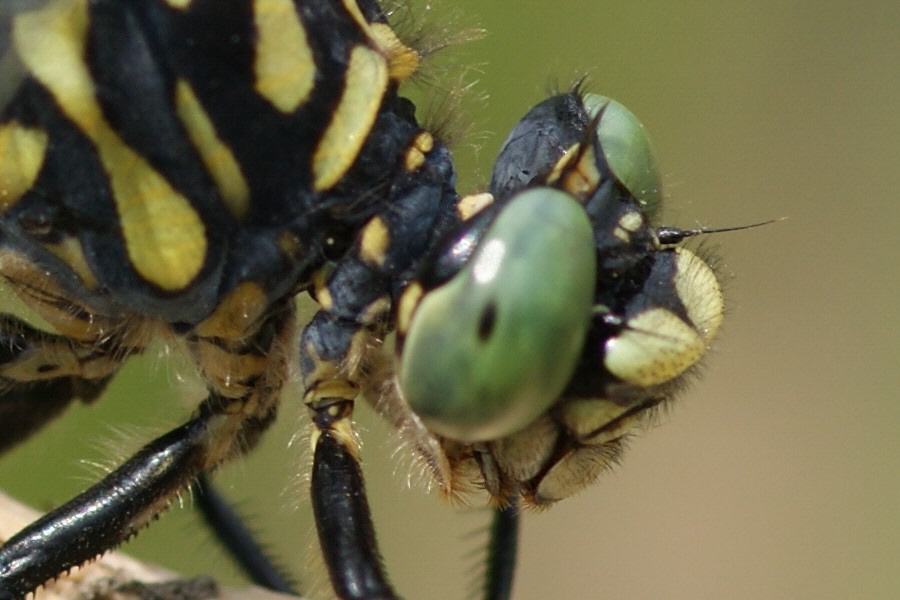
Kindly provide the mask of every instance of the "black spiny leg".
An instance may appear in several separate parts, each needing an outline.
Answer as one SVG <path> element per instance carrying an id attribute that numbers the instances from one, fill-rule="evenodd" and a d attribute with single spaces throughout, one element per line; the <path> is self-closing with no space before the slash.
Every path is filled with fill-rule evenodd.
<path id="1" fill-rule="evenodd" d="M 45 515 L 8 540 L 0 549 L 0 600 L 11 600 L 22 598 L 48 580 L 71 568 L 87 562 L 127 539 L 167 506 L 170 500 L 203 467 L 204 439 L 209 433 L 209 422 L 214 415 L 206 414 L 193 420 L 148 444 L 124 464 L 100 482 L 67 503 Z"/>
<path id="2" fill-rule="evenodd" d="M 353 401 L 337 400 L 333 404 L 323 403 L 310 410 L 317 429 L 311 489 L 312 501 L 319 539 L 327 569 L 336 594 L 343 600 L 392 600 L 398 598 L 388 581 L 377 546 L 374 528 L 366 494 L 363 476 L 359 463 L 358 445 L 351 421 Z"/>
<path id="3" fill-rule="evenodd" d="M 359 460 L 359 447 L 352 421 L 354 400 L 367 375 L 366 350 L 375 343 L 370 331 L 364 326 L 353 321 L 335 318 L 321 310 L 304 330 L 301 339 L 301 367 L 307 391 L 304 399 L 316 429 L 314 433 L 315 447 L 311 486 L 312 502 L 319 540 L 327 570 L 336 595 L 343 600 L 386 600 L 398 598 L 387 579 L 377 545 Z"/>
<path id="4" fill-rule="evenodd" d="M 177 493 L 188 487 L 193 479 L 241 450 L 241 438 L 248 433 L 258 433 L 270 420 L 251 414 L 243 415 L 233 402 L 213 397 L 205 403 L 197 417 L 146 445 L 120 467 L 83 493 L 39 519 L 8 540 L 0 549 L 0 600 L 20 599 L 47 581 L 76 566 L 82 565 L 125 541 L 166 509 Z"/>
<path id="5" fill-rule="evenodd" d="M 201 473 L 195 484 L 195 503 L 207 524 L 217 538 L 252 581 L 258 585 L 286 594 L 297 594 L 294 586 L 269 556 L 239 515 L 229 503 L 215 488 L 206 473 Z"/>
<path id="6" fill-rule="evenodd" d="M 487 569 L 484 587 L 484 600 L 509 600 L 512 596 L 512 590 L 517 557 L 519 524 L 519 506 L 514 497 L 507 506 L 495 509 L 491 526 L 487 563 Z"/>

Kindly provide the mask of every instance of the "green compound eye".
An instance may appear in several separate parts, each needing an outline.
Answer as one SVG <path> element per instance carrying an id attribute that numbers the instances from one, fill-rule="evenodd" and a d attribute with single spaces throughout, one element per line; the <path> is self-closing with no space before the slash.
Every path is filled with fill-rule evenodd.
<path id="1" fill-rule="evenodd" d="M 582 349 L 590 318 L 596 266 L 592 227 L 581 205 L 565 193 L 545 187 L 523 192 L 509 201 L 490 225 L 469 263 L 453 278 L 424 297 L 413 315 L 400 360 L 399 383 L 405 399 L 430 429 L 446 437 L 471 442 L 501 438 L 523 428 L 552 405 L 571 377 Z"/>
<path id="2" fill-rule="evenodd" d="M 641 204 L 650 218 L 654 215 L 662 201 L 662 187 L 652 145 L 645 129 L 633 113 L 620 103 L 607 97 L 594 94 L 584 94 L 583 103 L 588 114 L 593 118 L 605 107 L 597 131 L 601 146 L 612 171 Z"/>

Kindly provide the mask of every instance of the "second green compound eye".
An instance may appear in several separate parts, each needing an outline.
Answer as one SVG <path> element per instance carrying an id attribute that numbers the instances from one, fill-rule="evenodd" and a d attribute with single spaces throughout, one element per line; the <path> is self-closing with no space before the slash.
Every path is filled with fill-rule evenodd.
<path id="1" fill-rule="evenodd" d="M 448 282 L 426 294 L 416 310 L 404 343 L 399 369 L 399 382 L 404 397 L 429 428 L 443 436 L 467 442 L 497 439 L 522 429 L 554 403 L 570 378 L 580 354 L 589 323 L 595 282 L 596 261 L 591 224 L 580 204 L 563 192 L 547 188 L 536 188 L 523 192 L 509 201 L 489 227 L 468 264 Z"/>
<path id="2" fill-rule="evenodd" d="M 611 169 L 616 176 L 640 203 L 648 216 L 653 217 L 662 201 L 662 186 L 653 148 L 646 130 L 634 114 L 622 104 L 617 101 L 601 95 L 593 94 L 585 94 L 583 101 L 585 109 L 589 115 L 594 116 L 603 110 L 603 114 L 597 128 L 597 135 Z"/>

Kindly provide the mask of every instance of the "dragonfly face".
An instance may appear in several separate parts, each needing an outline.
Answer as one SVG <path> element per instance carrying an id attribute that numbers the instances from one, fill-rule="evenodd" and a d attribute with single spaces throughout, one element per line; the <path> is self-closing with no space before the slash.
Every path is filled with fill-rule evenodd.
<path id="1" fill-rule="evenodd" d="M 50 324 L 49 332 L 6 314 L 0 322 L 4 351 L 0 361 L 0 450 L 26 438 L 75 400 L 96 400 L 123 360 L 143 351 L 152 336 L 181 338 L 203 378 L 208 395 L 184 424 L 148 443 L 135 456 L 73 500 L 39 520 L 0 547 L 0 600 L 18 597 L 131 537 L 194 480 L 251 448 L 275 417 L 290 362 L 298 360 L 314 432 L 312 494 L 320 540 L 336 595 L 345 598 L 395 597 L 378 559 L 352 422 L 354 401 L 363 395 L 408 438 L 443 491 L 483 490 L 509 519 L 520 503 L 544 505 L 568 497 L 590 483 L 617 457 L 630 433 L 678 390 L 717 332 L 724 307 L 719 284 L 706 262 L 679 242 L 693 234 L 654 223 L 662 192 L 650 144 L 638 120 L 619 103 L 575 89 L 540 103 L 520 121 L 499 153 L 487 194 L 459 197 L 450 152 L 415 119 L 414 108 L 397 90 L 418 66 L 419 54 L 399 41 L 376 1 L 240 0 L 229 4 L 192 0 L 25 0 L 0 7 L 0 272 L 21 299 Z M 300 293 L 310 293 L 321 309 L 308 324 L 298 325 L 293 302 Z M 383 338 L 397 331 L 395 374 L 377 368 Z M 498 536 L 498 557 L 514 544 Z"/>
<path id="2" fill-rule="evenodd" d="M 496 202 L 450 236 L 425 263 L 420 282 L 410 285 L 401 301 L 399 376 L 401 394 L 455 462 L 473 461 L 482 467 L 470 466 L 498 499 L 519 495 L 540 505 L 566 497 L 594 480 L 620 452 L 623 440 L 665 400 L 704 353 L 721 322 L 724 301 L 714 273 L 695 253 L 660 239 L 650 220 L 662 197 L 650 142 L 636 118 L 620 104 L 596 95 L 562 94 L 546 101 L 528 113 L 509 137 L 496 164 L 492 184 Z M 451 471 L 467 469 L 451 463 Z"/>

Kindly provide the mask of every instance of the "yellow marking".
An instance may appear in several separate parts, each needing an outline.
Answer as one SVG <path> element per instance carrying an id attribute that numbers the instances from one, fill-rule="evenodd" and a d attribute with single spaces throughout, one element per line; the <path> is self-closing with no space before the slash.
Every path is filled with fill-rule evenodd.
<path id="1" fill-rule="evenodd" d="M 6 359 L 0 368 L 0 374 L 4 379 L 23 382 L 32 382 L 66 376 L 82 376 L 82 368 L 70 342 L 58 340 L 43 340 L 33 352 L 26 352 L 12 359 Z"/>
<path id="2" fill-rule="evenodd" d="M 164 0 L 166 4 L 175 9 L 184 11 L 192 4 L 193 0 Z"/>
<path id="3" fill-rule="evenodd" d="M 463 221 L 466 221 L 492 203 L 494 199 L 491 193 L 480 193 L 463 197 L 458 202 L 456 208 L 458 214 Z"/>
<path id="4" fill-rule="evenodd" d="M 81 243 L 79 239 L 71 236 L 67 236 L 60 243 L 47 243 L 43 244 L 45 248 L 64 262 L 77 274 L 85 288 L 91 291 L 96 290 L 98 282 L 85 257 Z"/>
<path id="5" fill-rule="evenodd" d="M 26 127 L 13 121 L 0 126 L 0 212 L 4 212 L 12 206 L 32 187 L 44 162 L 48 141 L 47 133 L 40 129 Z"/>
<path id="6" fill-rule="evenodd" d="M 36 264 L 26 256 L 8 249 L 0 252 L 0 271 L 23 306 L 5 306 L 5 312 L 12 312 L 22 317 L 31 324 L 43 330 L 55 332 L 78 341 L 93 341 L 108 336 L 115 323 L 99 315 L 92 314 L 91 309 L 71 299 L 71 291 L 63 289 L 50 275 L 46 269 Z M 24 307 L 24 312 L 19 309 Z"/>
<path id="7" fill-rule="evenodd" d="M 362 231 L 360 243 L 360 255 L 363 261 L 372 264 L 383 266 L 386 259 L 386 253 L 388 249 L 390 241 L 390 236 L 387 225 L 380 216 L 376 216 L 369 220 Z"/>
<path id="8" fill-rule="evenodd" d="M 630 234 L 621 227 L 620 226 L 616 226 L 613 231 L 613 235 L 618 239 L 625 243 L 628 243 L 630 239 Z"/>
<path id="9" fill-rule="evenodd" d="M 358 319 L 358 323 L 368 324 L 372 324 L 379 320 L 386 315 L 389 310 L 391 305 L 390 298 L 386 296 L 381 296 L 372 302 L 360 312 Z"/>
<path id="10" fill-rule="evenodd" d="M 580 155 L 580 160 L 571 169 L 567 171 L 563 180 L 563 189 L 580 200 L 585 200 L 590 197 L 600 184 L 601 180 L 601 175 L 597 169 L 596 162 L 596 156 L 592 145 Z"/>
<path id="11" fill-rule="evenodd" d="M 612 442 L 608 444 L 604 444 L 579 447 L 572 450 L 563 455 L 541 478 L 535 489 L 532 500 L 537 508 L 548 506 L 552 503 L 575 494 L 593 482 L 605 471 L 617 461 L 619 442 Z"/>
<path id="12" fill-rule="evenodd" d="M 304 249 L 299 238 L 294 233 L 287 231 L 285 231 L 278 235 L 277 245 L 282 254 L 292 259 L 297 260 L 301 255 Z"/>
<path id="13" fill-rule="evenodd" d="M 315 408 L 324 403 L 330 404 L 333 399 L 341 399 L 352 400 L 359 394 L 359 388 L 345 378 L 339 377 L 328 379 L 323 379 L 315 381 L 313 388 L 308 391 L 304 398 L 304 402 L 309 406 Z M 334 371 L 334 366 L 329 363 L 323 363 L 325 371 Z"/>
<path id="14" fill-rule="evenodd" d="M 558 185 L 565 191 L 582 202 L 591 196 L 600 184 L 602 179 L 596 165 L 596 157 L 593 146 L 581 151 L 580 144 L 575 144 L 567 150 L 557 162 L 547 179 L 548 183 Z M 577 163 L 572 162 L 577 158 Z"/>
<path id="15" fill-rule="evenodd" d="M 414 73 L 419 63 L 419 54 L 401 42 L 389 25 L 382 23 L 369 23 L 359 8 L 356 0 L 342 0 L 347 11 L 378 49 L 387 62 L 389 78 L 400 82 Z"/>
<path id="16" fill-rule="evenodd" d="M 267 366 L 267 357 L 256 354 L 234 352 L 210 342 L 201 339 L 192 347 L 205 380 L 213 385 L 217 393 L 229 398 L 241 398 L 247 395 L 252 388 L 247 382 L 257 376 L 265 373 Z M 247 408 L 240 403 L 239 407 L 242 412 Z"/>
<path id="17" fill-rule="evenodd" d="M 358 389 L 356 382 L 368 378 L 371 374 L 362 372 L 373 364 L 366 359 L 372 350 L 381 342 L 376 339 L 371 331 L 362 327 L 354 333 L 350 344 L 340 366 L 340 373 L 347 378 L 348 384 L 353 386 Z"/>
<path id="18" fill-rule="evenodd" d="M 547 177 L 547 184 L 556 184 L 559 180 L 564 169 L 568 167 L 569 163 L 578 151 L 580 144 L 576 143 L 564 151 Z"/>
<path id="19" fill-rule="evenodd" d="M 414 144 L 423 154 L 427 154 L 433 150 L 435 143 L 434 137 L 428 131 L 422 131 L 415 137 Z"/>
<path id="20" fill-rule="evenodd" d="M 254 0 L 254 19 L 258 37 L 255 49 L 255 90 L 285 114 L 293 112 L 308 99 L 313 88 L 316 69 L 312 51 L 309 45 L 305 28 L 298 15 L 298 8 L 292 0 Z"/>
<path id="21" fill-rule="evenodd" d="M 330 292 L 327 287 L 328 279 L 332 269 L 326 266 L 318 270 L 313 274 L 311 283 L 312 289 L 312 295 L 319 305 L 326 311 L 332 309 L 333 301 Z"/>
<path id="22" fill-rule="evenodd" d="M 128 255 L 135 270 L 147 281 L 167 291 L 178 291 L 190 284 L 200 271 L 205 261 L 207 246 L 204 224 L 187 199 L 179 193 L 139 155 L 126 145 L 106 120 L 94 97 L 93 83 L 84 60 L 88 25 L 87 0 L 51 3 L 39 10 L 18 15 L 13 26 L 13 37 L 18 53 L 33 76 L 47 88 L 70 120 L 94 143 L 110 182 Z"/>
<path id="23" fill-rule="evenodd" d="M 344 447 L 355 461 L 360 461 L 360 444 L 352 423 L 351 418 L 343 418 L 334 423 L 331 429 L 332 434 Z"/>
<path id="24" fill-rule="evenodd" d="M 638 232 L 644 223 L 644 219 L 640 213 L 636 211 L 629 211 L 620 217 L 619 222 L 619 226 L 624 230 L 628 232 Z"/>
<path id="25" fill-rule="evenodd" d="M 420 58 L 417 52 L 403 44 L 389 25 L 382 23 L 372 23 L 369 27 L 369 36 L 381 51 L 387 60 L 389 77 L 396 81 L 401 81 L 409 77 L 417 70 Z"/>
<path id="26" fill-rule="evenodd" d="M 557 446 L 560 431 L 557 425 L 549 415 L 545 413 L 539 417 L 524 429 L 490 444 L 491 452 L 500 471 L 515 481 L 527 481 L 538 475 L 549 463 Z"/>
<path id="27" fill-rule="evenodd" d="M 238 220 L 243 220 L 249 208 L 250 192 L 240 166 L 229 148 L 219 138 L 212 121 L 187 81 L 179 80 L 176 85 L 175 95 L 176 109 L 178 115 L 209 173 L 213 179 L 230 213 Z"/>
<path id="28" fill-rule="evenodd" d="M 404 167 L 408 172 L 412 172 L 420 168 L 426 159 L 426 155 L 434 148 L 434 137 L 429 133 L 424 131 L 419 133 L 407 149 L 404 156 Z"/>
<path id="29" fill-rule="evenodd" d="M 412 172 L 418 169 L 425 163 L 426 157 L 419 149 L 414 146 L 410 146 L 406 151 L 404 157 L 404 167 L 407 172 Z"/>
<path id="30" fill-rule="evenodd" d="M 621 216 L 612 234 L 625 243 L 629 243 L 631 239 L 631 234 L 639 230 L 644 224 L 643 216 L 638 211 L 629 211 Z"/>
<path id="31" fill-rule="evenodd" d="M 650 308 L 628 319 L 626 329 L 606 342 L 604 364 L 610 372 L 626 382 L 643 387 L 651 387 L 672 380 L 698 361 L 706 351 L 706 342 L 695 329 L 669 310 L 661 308 Z"/>
<path id="32" fill-rule="evenodd" d="M 343 5 L 352 18 L 363 30 L 368 32 L 370 25 L 361 11 L 356 0 L 343 0 Z"/>
<path id="33" fill-rule="evenodd" d="M 255 282 L 245 281 L 236 286 L 219 304 L 210 316 L 200 323 L 195 329 L 196 334 L 203 337 L 217 337 L 232 340 L 240 340 L 256 333 L 259 321 L 268 306 L 267 296 L 264 290 Z"/>
<path id="34" fill-rule="evenodd" d="M 723 320 L 724 310 L 724 296 L 715 274 L 706 263 L 690 250 L 680 247 L 675 249 L 677 253 L 677 273 L 674 280 L 677 293 L 687 312 L 688 317 L 697 329 L 705 342 L 709 343 L 718 331 Z"/>
<path id="35" fill-rule="evenodd" d="M 351 52 L 342 95 L 329 124 L 318 144 L 313 160 L 314 186 L 315 191 L 323 191 L 336 184 L 355 160 L 375 120 L 387 83 L 387 70 L 384 58 L 376 52 L 366 46 L 357 46 Z"/>
<path id="36" fill-rule="evenodd" d="M 423 296 L 424 292 L 420 284 L 413 283 L 404 289 L 399 300 L 397 313 L 398 333 L 404 335 L 408 330 L 414 313 L 419 303 Z"/>
<path id="37" fill-rule="evenodd" d="M 580 443 L 589 444 L 597 444 L 604 443 L 628 433 L 637 424 L 634 418 L 624 418 L 634 407 L 630 401 L 616 402 L 610 399 L 602 397 L 594 398 L 580 398 L 568 399 L 562 403 L 558 415 L 559 420 Z"/>

